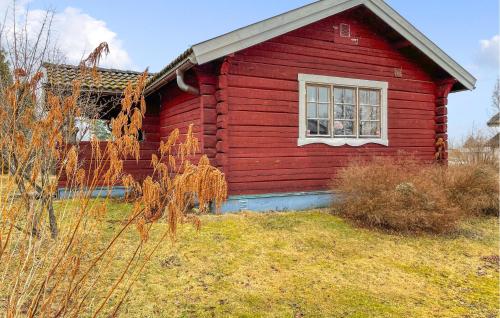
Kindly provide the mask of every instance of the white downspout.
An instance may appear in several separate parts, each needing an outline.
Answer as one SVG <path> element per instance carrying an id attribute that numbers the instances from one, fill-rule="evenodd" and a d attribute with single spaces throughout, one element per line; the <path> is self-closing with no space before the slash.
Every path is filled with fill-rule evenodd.
<path id="1" fill-rule="evenodd" d="M 183 70 L 180 68 L 176 70 L 176 74 L 177 84 L 180 89 L 185 92 L 195 95 L 199 95 L 199 90 L 196 88 L 192 86 L 185 83 L 184 78 L 184 70 Z"/>

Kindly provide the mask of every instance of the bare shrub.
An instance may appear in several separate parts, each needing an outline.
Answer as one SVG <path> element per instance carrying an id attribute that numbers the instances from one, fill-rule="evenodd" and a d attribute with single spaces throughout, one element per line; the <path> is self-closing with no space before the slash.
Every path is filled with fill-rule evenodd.
<path id="1" fill-rule="evenodd" d="M 498 168 L 499 159 L 498 155 L 499 155 L 498 151 L 499 147 L 498 142 L 495 138 L 498 138 L 493 131 L 489 132 L 481 130 L 475 129 L 468 134 L 462 142 L 452 147 L 449 152 L 449 161 L 450 165 L 454 165 L 458 164 L 465 165 L 487 165 L 493 167 Z"/>
<path id="2" fill-rule="evenodd" d="M 449 202 L 457 206 L 465 213 L 473 215 L 493 215 L 497 216 L 499 213 L 499 177 L 498 170 L 490 165 L 486 164 L 463 164 L 451 166 L 447 169 L 445 181 L 447 194 Z"/>
<path id="3" fill-rule="evenodd" d="M 439 233 L 453 230 L 460 218 L 460 212 L 454 207 L 449 205 L 445 189 L 435 182 L 438 174 L 445 173 L 441 166 L 421 165 L 411 158 L 407 159 L 379 157 L 369 162 L 357 162 L 342 170 L 333 185 L 334 189 L 340 191 L 342 199 L 339 204 L 338 210 L 341 215 L 350 219 L 361 225 L 405 232 L 432 232 Z"/>
<path id="4" fill-rule="evenodd" d="M 198 201 L 203 208 L 213 201 L 218 207 L 226 197 L 227 189 L 224 175 L 210 164 L 205 155 L 197 162 L 192 161 L 200 148 L 191 126 L 184 137 L 176 129 L 172 132 L 167 141 L 161 142 L 158 152 L 150 158 L 155 172 L 144 180 L 136 180 L 123 169 L 126 158 L 140 159 L 138 135 L 146 109 L 143 94 L 147 73 L 143 73 L 134 83 L 129 83 L 123 94 L 120 113 L 112 122 L 112 139 L 104 143 L 92 138 L 90 163 L 80 158 L 77 144 L 65 142 L 63 135 L 67 120 L 79 112 L 78 99 L 81 81 L 75 78 L 71 96 L 61 97 L 48 91 L 44 112 L 37 121 L 30 120 L 31 114 L 18 113 L 14 118 L 9 110 L 16 106 L 16 96 L 25 96 L 17 91 L 27 81 L 19 78 L 5 91 L 12 99 L 1 102 L 0 121 L 21 120 L 24 129 L 31 129 L 34 133 L 32 140 L 21 140 L 16 129 L 0 130 L 0 149 L 11 158 L 28 158 L 32 173 L 25 174 L 26 162 L 9 164 L 9 175 L 5 182 L 0 182 L 0 287 L 0 311 L 7 313 L 8 317 L 30 316 L 67 317 L 104 315 L 116 316 L 133 284 L 163 241 L 174 237 L 179 223 L 188 222 L 199 228 L 199 217 L 187 214 L 188 208 Z M 134 191 L 136 197 L 132 211 L 111 235 L 106 229 L 106 220 L 111 192 L 104 192 L 100 198 L 92 198 L 93 192 L 101 186 L 110 188 L 120 184 Z M 24 199 L 13 194 L 23 185 L 30 187 L 38 186 L 45 196 Z M 67 199 L 52 204 L 61 175 L 66 175 Z M 57 163 L 56 173 L 43 182 L 36 172 L 44 168 L 49 160 Z M 130 249 L 121 238 L 135 233 L 137 245 Z M 160 232 L 152 241 L 150 233 L 154 228 Z M 44 198 L 51 199 L 49 206 Z M 51 207 L 53 213 L 46 213 Z"/>
<path id="5" fill-rule="evenodd" d="M 341 215 L 365 226 L 382 228 L 404 232 L 448 232 L 454 229 L 461 218 L 482 215 L 499 215 L 499 177 L 498 170 L 489 164 L 458 164 L 447 166 L 434 163 L 421 163 L 406 155 L 395 158 L 391 157 L 377 157 L 370 161 L 359 161 L 340 171 L 332 185 L 333 189 L 340 192 L 341 200 L 335 204 L 335 210 Z"/>
<path id="6" fill-rule="evenodd" d="M 23 45 L 12 47 L 9 71 L 14 81 L 0 85 L 0 152 L 3 165 L 8 167 L 8 176 L 0 178 L 0 311 L 7 317 L 79 317 L 116 316 L 135 282 L 158 248 L 169 238 L 173 238 L 180 223 L 189 222 L 199 228 L 200 220 L 195 216 L 187 214 L 188 208 L 198 201 L 202 209 L 212 202 L 218 207 L 226 197 L 227 189 L 224 174 L 210 165 L 206 155 L 194 162 L 200 147 L 191 127 L 185 136 L 174 130 L 166 141 L 161 142 L 158 152 L 150 157 L 154 173 L 144 180 L 136 180 L 124 170 L 124 162 L 128 159 L 140 160 L 140 144 L 138 136 L 147 109 L 143 93 L 147 80 L 147 71 L 129 83 L 120 96 L 119 113 L 111 122 L 112 139 L 102 142 L 93 137 L 90 143 L 91 160 L 84 160 L 80 154 L 80 144 L 67 138 L 74 134 L 76 117 L 98 106 L 85 98 L 83 84 L 89 80 L 98 81 L 97 66 L 102 54 L 107 54 L 107 46 L 104 42 L 81 63 L 79 74 L 68 84 L 69 92 L 42 90 L 43 73 L 40 69 L 44 55 L 31 54 L 40 50 L 22 41 Z M 137 195 L 133 208 L 111 232 L 106 221 L 112 191 L 102 191 L 100 198 L 92 198 L 94 192 L 101 187 L 110 188 L 122 184 Z M 63 175 L 66 182 L 67 196 L 65 200 L 55 201 L 55 194 Z M 136 238 L 133 246 L 125 240 L 124 236 Z M 30 56 L 28 61 L 15 58 Z M 20 42 L 14 33 L 14 43 Z"/>

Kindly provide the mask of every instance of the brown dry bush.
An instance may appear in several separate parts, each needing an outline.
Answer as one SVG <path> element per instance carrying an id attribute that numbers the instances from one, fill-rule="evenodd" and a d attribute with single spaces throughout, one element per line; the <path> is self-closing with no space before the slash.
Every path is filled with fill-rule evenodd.
<path id="1" fill-rule="evenodd" d="M 379 157 L 367 162 L 356 162 L 341 171 L 333 184 L 333 188 L 341 193 L 341 199 L 337 204 L 339 214 L 361 225 L 403 232 L 428 232 L 439 233 L 448 232 L 454 229 L 460 218 L 460 211 L 455 207 L 449 204 L 445 188 L 436 181 L 442 178 L 441 174 L 446 173 L 442 167 L 428 164 L 420 164 L 411 158 L 403 159 L 397 158 Z"/>
<path id="2" fill-rule="evenodd" d="M 116 316 L 125 305 L 126 298 L 145 267 L 165 240 L 174 237 L 179 224 L 189 222 L 199 228 L 200 220 L 197 216 L 188 214 L 188 208 L 198 201 L 202 208 L 212 203 L 219 207 L 228 194 L 224 174 L 210 164 L 206 156 L 194 161 L 199 152 L 199 143 L 191 128 L 185 136 L 175 129 L 150 158 L 154 173 L 144 180 L 137 180 L 124 170 L 124 161 L 131 159 L 140 160 L 140 144 L 138 136 L 147 109 L 143 93 L 149 76 L 145 72 L 127 85 L 120 97 L 120 113 L 111 121 L 112 139 L 102 142 L 93 136 L 91 142 L 90 161 L 80 157 L 79 143 L 71 139 L 76 127 L 75 118 L 81 115 L 86 107 L 93 108 L 98 105 L 85 102 L 83 83 L 90 80 L 98 82 L 97 65 L 102 55 L 107 53 L 107 45 L 103 42 L 80 66 L 79 74 L 69 84 L 68 93 L 44 89 L 43 94 L 41 60 L 32 70 L 22 61 L 14 60 L 12 71 L 13 82 L 7 85 L 0 85 L 0 154 L 9 171 L 9 176 L 0 178 L 0 313 L 7 317 L 87 317 Z M 110 211 L 111 191 L 103 191 L 98 199 L 91 194 L 102 186 L 111 188 L 120 184 L 135 192 L 136 198 L 133 209 L 117 227 L 110 232 L 106 221 Z M 59 182 L 64 175 L 66 180 L 67 198 L 56 202 L 55 197 Z M 132 248 L 125 238 L 130 236 L 135 238 Z M 11 54 L 15 57 L 27 54 Z"/>
<path id="3" fill-rule="evenodd" d="M 489 215 L 498 216 L 499 212 L 499 177 L 498 170 L 491 165 L 483 164 L 466 164 L 450 166 L 447 170 L 445 182 L 446 186 L 447 195 L 449 202 L 457 206 L 465 213 L 469 215 Z"/>
<path id="4" fill-rule="evenodd" d="M 405 153 L 397 157 L 377 157 L 370 161 L 357 161 L 340 171 L 332 185 L 333 189 L 341 194 L 341 200 L 335 203 L 335 209 L 341 215 L 363 226 L 374 227 L 404 232 L 427 232 L 440 233 L 452 231 L 463 217 L 486 215 L 499 216 L 499 175 L 495 166 L 479 163 L 466 163 L 447 166 L 434 163 L 421 163 Z"/>

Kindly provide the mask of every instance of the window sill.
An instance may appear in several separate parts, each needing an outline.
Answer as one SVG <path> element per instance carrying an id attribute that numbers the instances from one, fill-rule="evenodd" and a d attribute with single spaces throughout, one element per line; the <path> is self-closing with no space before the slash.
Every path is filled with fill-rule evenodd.
<path id="1" fill-rule="evenodd" d="M 389 145 L 388 139 L 372 138 L 314 138 L 298 138 L 298 146 L 302 146 L 312 144 L 324 144 L 332 146 L 342 146 L 346 145 L 351 146 L 361 146 L 367 144 L 377 144 L 385 146 Z"/>

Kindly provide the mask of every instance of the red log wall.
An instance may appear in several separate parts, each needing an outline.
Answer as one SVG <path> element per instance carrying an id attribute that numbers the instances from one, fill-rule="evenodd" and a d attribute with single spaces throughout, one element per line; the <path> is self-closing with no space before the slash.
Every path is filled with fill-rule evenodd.
<path id="1" fill-rule="evenodd" d="M 160 139 L 159 126 L 159 119 L 158 114 L 149 112 L 147 112 L 143 120 L 143 131 L 145 140 L 140 143 L 140 160 L 136 162 L 135 158 L 131 158 L 124 160 L 124 172 L 129 173 L 137 180 L 141 180 L 143 179 L 152 173 L 151 163 L 151 156 L 158 148 Z M 92 152 L 92 148 L 90 142 L 82 142 L 79 144 L 80 148 L 79 156 L 84 170 L 89 168 Z M 68 186 L 65 172 L 61 174 L 58 187 L 63 188 Z M 101 142 L 102 152 L 106 146 L 106 142 Z M 103 186 L 104 184 L 102 178 L 96 186 Z M 87 175 L 90 173 L 88 170 Z"/>
<path id="2" fill-rule="evenodd" d="M 241 51 L 218 61 L 196 67 L 190 74 L 189 83 L 200 88 L 200 95 L 196 96 L 180 91 L 174 80 L 160 91 L 161 101 L 155 107 L 161 106 L 158 114 L 145 118 L 146 141 L 141 146 L 141 160 L 138 165 L 134 160 L 125 163 L 126 170 L 141 178 L 151 172 L 150 163 L 151 154 L 158 146 L 160 139 L 166 139 L 173 129 L 177 128 L 185 135 L 189 124 L 194 124 L 194 131 L 200 142 L 201 151 L 211 159 L 212 163 L 226 173 L 230 194 L 249 194 L 321 190 L 328 189 L 331 181 L 339 169 L 358 157 L 370 157 L 380 155 L 394 155 L 401 151 L 412 153 L 414 157 L 429 161 L 434 159 L 436 137 L 446 138 L 446 95 L 450 88 L 432 77 L 418 63 L 404 55 L 379 31 L 360 20 L 351 12 L 334 16 Z M 334 147 L 322 144 L 316 144 L 298 147 L 298 73 L 355 78 L 388 82 L 388 127 L 389 147 L 372 144 L 357 147 Z M 351 29 L 351 38 L 339 37 L 339 23 L 348 23 Z"/>
<path id="3" fill-rule="evenodd" d="M 332 178 L 338 170 L 356 157 L 380 155 L 393 155 L 402 150 L 413 154 L 423 160 L 432 160 L 434 156 L 434 146 L 436 135 L 436 85 L 434 80 L 414 62 L 399 52 L 384 36 L 348 14 L 341 14 L 323 20 L 239 52 L 228 59 L 230 64 L 227 79 L 228 129 L 228 178 L 230 194 L 245 194 L 319 190 L 327 189 Z M 317 144 L 298 147 L 298 73 L 355 78 L 388 82 L 388 125 L 389 147 L 371 144 L 359 147 L 334 147 L 322 144 Z M 340 23 L 350 23 L 352 38 L 340 38 L 338 28 Z M 396 70 L 402 70 L 402 77 L 396 77 Z"/>
<path id="4" fill-rule="evenodd" d="M 203 127 L 201 124 L 201 97 L 189 94 L 178 89 L 177 85 L 174 81 L 168 85 L 161 93 L 162 98 L 159 119 L 159 131 L 161 140 L 167 140 L 171 132 L 175 129 L 179 129 L 181 138 L 181 142 L 187 133 L 190 124 L 193 124 L 193 131 L 196 138 L 198 138 L 200 145 L 200 153 L 202 152 L 203 146 Z M 200 156 L 199 154 L 192 159 L 197 162 Z"/>

